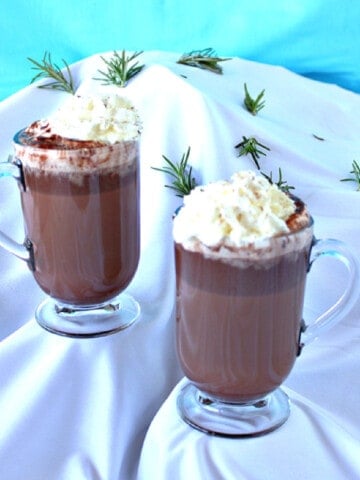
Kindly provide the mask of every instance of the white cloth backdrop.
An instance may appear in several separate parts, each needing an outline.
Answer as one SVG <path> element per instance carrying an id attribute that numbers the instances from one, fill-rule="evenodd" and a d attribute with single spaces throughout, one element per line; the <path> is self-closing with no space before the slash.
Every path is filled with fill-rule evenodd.
<path id="1" fill-rule="evenodd" d="M 360 193 L 353 182 L 340 182 L 351 171 L 353 159 L 360 161 L 360 99 L 358 95 L 334 86 L 305 79 L 284 69 L 236 59 L 223 62 L 223 75 L 176 64 L 178 53 L 146 52 L 140 60 L 147 67 L 120 92 L 132 99 L 140 111 L 144 127 L 141 144 L 141 208 L 142 246 L 139 269 L 128 290 L 141 302 L 142 312 L 138 322 L 126 331 L 107 337 L 89 340 L 66 339 L 43 331 L 34 321 L 34 311 L 43 296 L 23 262 L 0 250 L 1 295 L 0 301 L 0 479 L 131 480 L 137 477 L 142 480 L 210 479 L 215 480 L 311 479 L 328 478 L 335 480 L 360 478 L 360 381 L 360 301 L 340 324 L 304 349 L 285 384 L 292 403 L 291 418 L 280 430 L 259 439 L 231 440 L 208 437 L 186 426 L 176 414 L 175 399 L 182 382 L 174 345 L 174 271 L 171 232 L 171 215 L 181 200 L 163 186 L 170 180 L 150 167 L 164 165 L 162 154 L 177 162 L 190 145 L 190 162 L 199 183 L 228 177 L 238 169 L 256 168 L 250 156 L 238 157 L 235 145 L 245 136 L 254 136 L 272 150 L 260 160 L 262 171 L 276 175 L 279 167 L 288 183 L 296 187 L 295 193 L 306 201 L 314 217 L 317 237 L 335 237 L 345 241 L 360 255 Z M 32 121 L 47 115 L 68 95 L 31 86 L 0 103 L 0 157 L 5 160 L 10 152 L 13 133 Z M 312 318 L 338 294 L 344 281 L 344 271 L 325 261 L 310 274 L 306 303 L 306 318 Z M 0 228 L 21 242 L 23 233 L 17 188 L 13 179 L 1 179 L 0 198 Z M 104 65 L 98 55 L 71 66 L 81 92 L 110 90 L 93 79 Z M 266 107 L 255 117 L 243 108 L 244 82 L 253 96 L 265 89 Z"/>

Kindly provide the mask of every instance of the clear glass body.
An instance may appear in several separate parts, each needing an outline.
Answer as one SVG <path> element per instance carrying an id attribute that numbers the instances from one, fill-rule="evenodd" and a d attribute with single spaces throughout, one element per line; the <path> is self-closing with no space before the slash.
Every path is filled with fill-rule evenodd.
<path id="1" fill-rule="evenodd" d="M 182 390 L 178 398 L 179 413 L 186 422 L 203 432 L 225 436 L 254 436 L 270 432 L 284 423 L 290 414 L 289 402 L 285 393 L 279 388 L 290 372 L 303 346 L 320 333 L 341 319 L 357 299 L 353 289 L 358 283 L 358 269 L 356 259 L 343 243 L 335 240 L 316 240 L 313 236 L 313 222 L 310 218 L 310 225 L 296 232 L 268 239 L 258 250 L 255 246 L 240 248 L 230 259 L 214 255 L 206 251 L 189 251 L 180 244 L 175 243 L 177 297 L 177 348 L 180 364 L 190 383 Z M 302 317 L 307 273 L 315 259 L 324 255 L 336 256 L 348 268 L 349 278 L 342 297 L 310 326 L 305 326 Z"/>
<path id="2" fill-rule="evenodd" d="M 17 166 L 18 175 L 11 174 L 18 180 L 25 231 L 25 248 L 10 239 L 11 247 L 3 241 L 2 245 L 13 253 L 28 251 L 28 255 L 17 255 L 27 261 L 38 284 L 51 298 L 37 310 L 37 319 L 44 328 L 63 335 L 80 336 L 92 336 L 112 333 L 129 325 L 139 313 L 139 305 L 128 296 L 119 297 L 129 284 L 137 269 L 140 252 L 140 221 L 139 148 L 138 141 L 125 141 L 110 145 L 93 142 L 70 141 L 63 146 L 44 140 L 43 144 L 32 145 L 28 143 L 23 129 L 14 138 L 15 152 L 11 167 Z"/>
<path id="3" fill-rule="evenodd" d="M 21 201 L 27 239 L 31 241 L 34 251 L 34 276 L 40 287 L 53 298 L 65 303 L 88 306 L 105 302 L 126 288 L 134 275 L 138 264 L 140 244 L 138 167 L 135 163 L 129 171 L 123 172 L 112 169 L 105 169 L 81 175 L 80 183 L 75 183 L 68 177 L 72 174 L 46 172 L 25 166 L 23 170 L 26 189 L 21 189 Z"/>
<path id="4" fill-rule="evenodd" d="M 177 320 L 177 345 L 180 362 L 185 375 L 202 391 L 217 399 L 229 402 L 246 402 L 260 399 L 280 386 L 293 367 L 298 351 L 298 344 L 301 325 L 306 275 L 308 269 L 312 236 L 312 226 L 309 233 L 301 232 L 306 241 L 296 242 L 289 252 L 282 253 L 281 244 L 284 240 L 278 237 L 271 240 L 269 246 L 274 252 L 278 252 L 274 258 L 266 259 L 259 258 L 238 264 L 220 259 L 206 258 L 203 253 L 187 251 L 179 244 L 175 244 L 178 301 Z"/>

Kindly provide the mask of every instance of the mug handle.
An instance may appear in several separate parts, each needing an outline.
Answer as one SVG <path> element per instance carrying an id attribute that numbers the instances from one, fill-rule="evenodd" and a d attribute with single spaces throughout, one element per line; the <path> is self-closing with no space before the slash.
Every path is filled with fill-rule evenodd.
<path id="1" fill-rule="evenodd" d="M 314 239 L 310 256 L 308 271 L 309 272 L 312 266 L 317 259 L 321 257 L 328 256 L 334 258 L 344 264 L 347 270 L 347 280 L 343 292 L 336 302 L 324 312 L 317 317 L 315 321 L 308 325 L 303 323 L 301 328 L 299 348 L 299 354 L 303 346 L 311 342 L 324 332 L 331 328 L 347 315 L 357 301 L 359 294 L 359 264 L 357 258 L 347 245 L 341 241 L 333 239 L 322 239 L 320 240 Z"/>
<path id="2" fill-rule="evenodd" d="M 0 246 L 20 259 L 28 263 L 30 269 L 33 264 L 33 252 L 32 245 L 29 239 L 26 238 L 23 244 L 17 242 L 1 231 L 0 232 Z M 23 185 L 23 179 L 22 166 L 20 162 L 18 163 L 14 162 L 11 154 L 6 162 L 0 162 L 0 178 L 9 177 L 13 178 Z"/>

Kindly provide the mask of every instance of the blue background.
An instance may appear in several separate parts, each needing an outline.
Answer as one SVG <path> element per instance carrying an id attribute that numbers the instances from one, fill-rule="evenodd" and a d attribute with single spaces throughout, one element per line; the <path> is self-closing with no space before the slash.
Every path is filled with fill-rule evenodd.
<path id="1" fill-rule="evenodd" d="M 0 101 L 28 84 L 34 75 L 27 57 L 41 60 L 45 51 L 51 52 L 53 61 L 62 65 L 61 58 L 71 63 L 96 53 L 115 50 L 165 50 L 183 53 L 191 50 L 213 47 L 220 56 L 237 56 L 265 63 L 284 66 L 295 72 L 320 80 L 337 84 L 353 91 L 360 92 L 360 0 L 180 0 L 117 0 L 64 0 L 60 1 L 28 0 L 3 0 L 1 4 L 0 23 L 1 32 L 0 49 Z"/>

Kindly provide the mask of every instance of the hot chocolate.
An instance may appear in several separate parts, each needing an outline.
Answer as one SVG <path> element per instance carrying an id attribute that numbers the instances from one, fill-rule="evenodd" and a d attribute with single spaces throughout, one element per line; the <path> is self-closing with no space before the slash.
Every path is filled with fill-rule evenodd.
<path id="1" fill-rule="evenodd" d="M 240 236 L 239 245 L 229 241 L 231 221 L 219 220 L 219 228 L 226 232 L 225 238 L 219 240 L 212 226 L 211 235 L 201 230 L 201 235 L 214 242 L 208 246 L 195 235 L 191 236 L 181 222 L 185 223 L 187 214 L 174 226 L 175 240 L 175 248 L 177 283 L 177 342 L 179 359 L 185 374 L 201 391 L 210 396 L 226 402 L 246 402 L 262 398 L 280 385 L 290 372 L 297 356 L 306 276 L 312 239 L 312 224 L 302 202 L 288 198 L 281 191 L 280 202 L 284 202 L 287 213 L 283 222 L 279 222 L 280 232 L 265 238 L 253 233 L 256 226 L 244 227 L 244 235 Z M 238 210 L 237 219 L 249 216 L 253 214 L 249 210 L 241 215 Z M 228 208 L 223 208 L 228 218 L 233 218 Z M 258 207 L 261 212 L 268 207 L 262 204 Z M 271 209 L 277 210 L 277 204 L 272 203 Z M 240 194 L 240 202 L 244 202 L 244 195 Z M 250 195 L 258 201 L 259 195 Z M 273 195 L 274 191 L 266 192 L 268 196 Z M 220 203 L 225 201 L 222 193 Z M 213 211 L 209 216 L 214 219 Z M 250 240 L 243 239 L 251 236 Z"/>
<path id="2" fill-rule="evenodd" d="M 126 288 L 135 273 L 138 264 L 140 244 L 138 142 L 138 131 L 132 132 L 137 119 L 134 114 L 127 133 L 129 115 L 134 111 L 126 102 L 115 98 L 115 109 L 109 99 L 103 99 L 71 99 L 72 110 L 81 109 L 80 114 L 76 118 L 60 113 L 55 120 L 38 121 L 18 133 L 14 138 L 15 156 L 22 169 L 21 199 L 27 240 L 33 247 L 34 276 L 41 288 L 53 298 L 68 304 L 89 306 L 104 303 Z M 80 131 L 84 138 L 76 138 Z M 67 130 L 69 122 L 73 132 Z M 93 115 L 97 108 L 99 115 Z M 78 128 L 73 124 L 79 122 Z M 114 110 L 108 113 L 110 107 Z"/>
<path id="3" fill-rule="evenodd" d="M 20 193 L 27 237 L 34 247 L 35 278 L 42 289 L 52 297 L 70 304 L 97 304 L 107 300 L 126 288 L 136 271 L 139 255 L 139 185 L 137 163 L 134 157 L 134 164 L 123 172 L 115 169 L 107 169 L 90 173 L 78 174 L 76 183 L 69 178 L 71 174 L 62 172 L 51 173 L 24 167 L 25 190 Z M 113 155 L 122 155 L 114 149 Z"/>
<path id="4" fill-rule="evenodd" d="M 291 253 L 280 256 L 275 263 L 260 265 L 256 263 L 243 267 L 204 257 L 202 253 L 189 251 L 176 243 L 177 290 L 178 294 L 177 327 L 178 354 L 185 375 L 202 391 L 222 400 L 230 402 L 246 401 L 260 398 L 280 386 L 291 370 L 296 359 L 302 314 L 305 280 L 308 264 L 308 245 L 301 249 L 296 256 Z"/>

